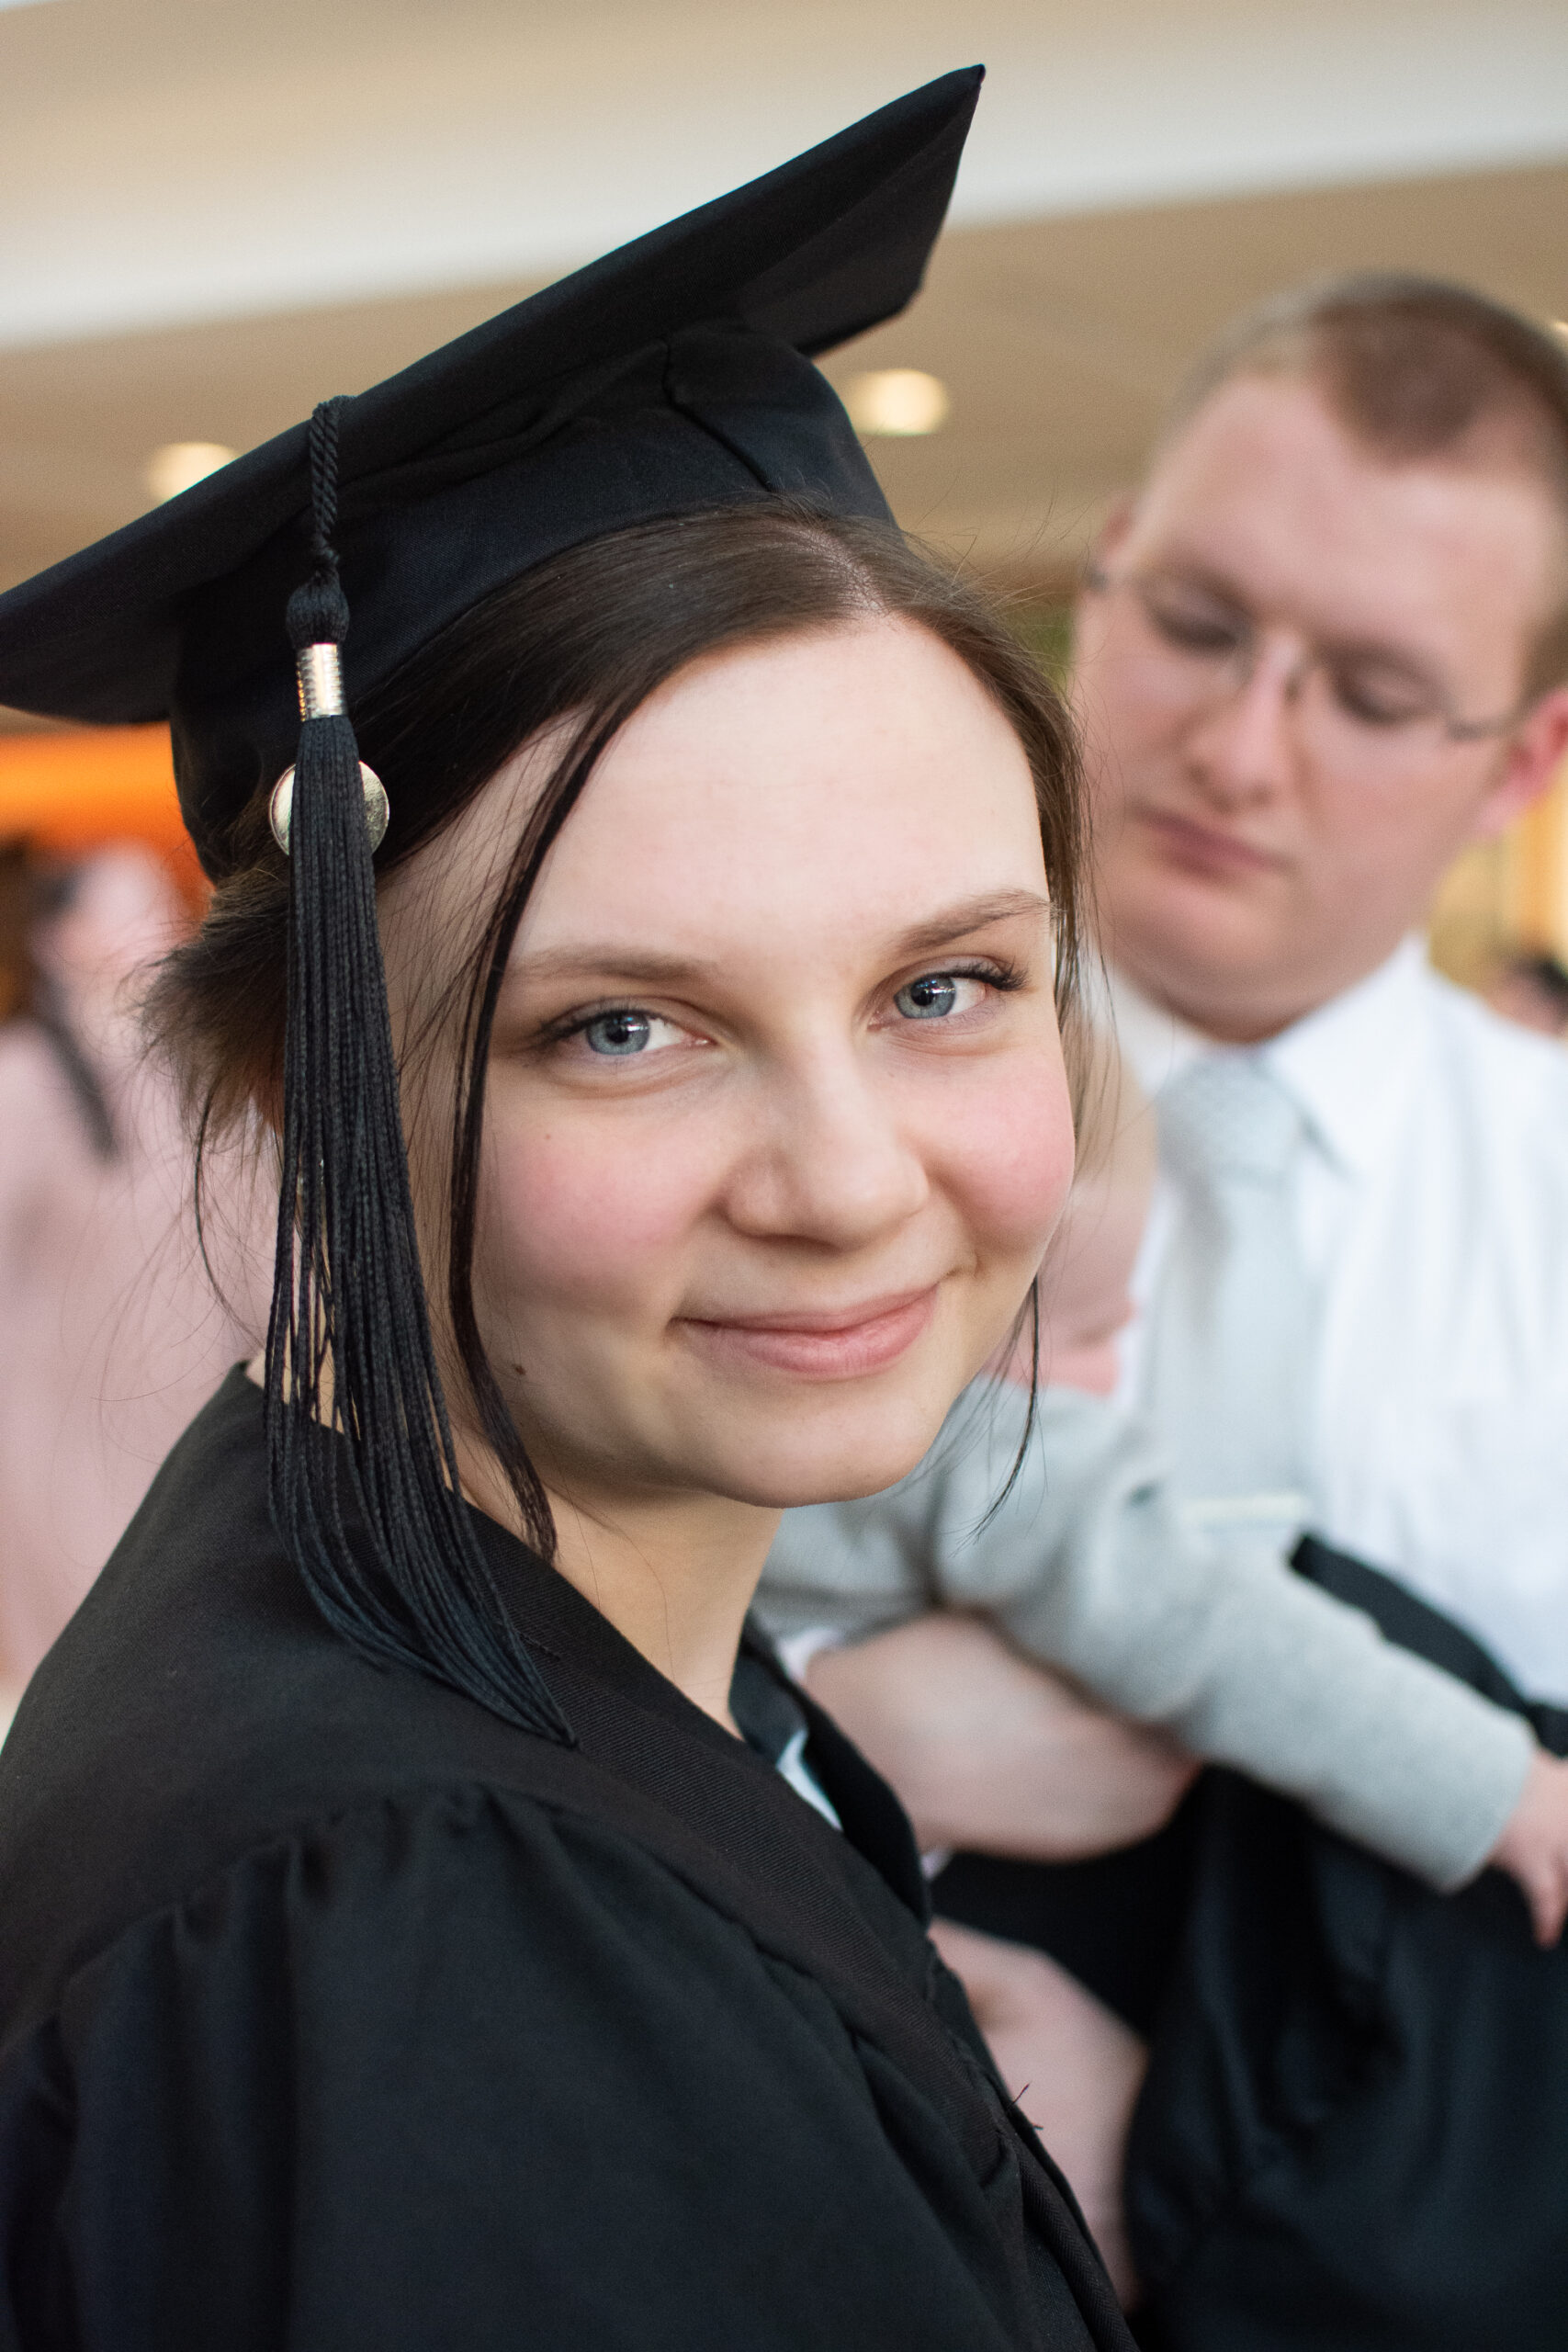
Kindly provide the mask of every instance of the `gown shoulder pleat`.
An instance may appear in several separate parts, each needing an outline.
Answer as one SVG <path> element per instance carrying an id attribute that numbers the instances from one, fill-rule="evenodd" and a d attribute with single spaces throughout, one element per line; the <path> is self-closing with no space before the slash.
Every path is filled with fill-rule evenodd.
<path id="1" fill-rule="evenodd" d="M 840 1836 L 758 1756 L 693 1708 L 572 1590 L 489 1521 L 479 1524 L 504 1591 L 577 1731 L 573 1748 L 523 1734 L 438 1682 L 367 1663 L 319 1621 L 270 1532 L 255 1393 L 231 1380 L 170 1459 L 121 1549 L 28 1691 L 0 1769 L 0 2352 L 42 2346 L 122 2352 L 365 2346 L 694 2352 L 1125 2346 L 1129 2339 L 1065 2186 L 1001 2093 L 960 1993 L 924 1937 L 918 1860 L 896 1801 L 814 1710 L 812 1762 L 847 1827 Z"/>

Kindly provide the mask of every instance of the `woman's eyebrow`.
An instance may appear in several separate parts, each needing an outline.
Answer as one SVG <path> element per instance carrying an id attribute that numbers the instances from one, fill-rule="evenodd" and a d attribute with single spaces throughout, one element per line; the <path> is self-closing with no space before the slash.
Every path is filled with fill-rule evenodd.
<path id="1" fill-rule="evenodd" d="M 719 978 L 723 969 L 718 960 L 631 949 L 614 942 L 586 943 L 523 953 L 510 965 L 506 977 L 508 986 L 591 979 L 657 987 L 673 987 Z M 982 894 L 957 903 L 888 940 L 882 951 L 888 963 L 901 963 L 942 949 L 998 920 L 1045 917 L 1051 910 L 1045 895 L 1025 889 Z"/>
<path id="2" fill-rule="evenodd" d="M 899 962 L 940 950 L 992 923 L 1026 917 L 1039 919 L 1050 915 L 1050 901 L 1043 893 L 1026 890 L 1012 890 L 981 895 L 961 901 L 888 941 L 886 952 L 890 961 Z"/>
<path id="3" fill-rule="evenodd" d="M 668 986 L 715 976 L 720 968 L 714 960 L 634 950 L 613 942 L 570 945 L 524 953 L 511 961 L 506 976 L 507 983 L 609 978 L 650 986 Z"/>

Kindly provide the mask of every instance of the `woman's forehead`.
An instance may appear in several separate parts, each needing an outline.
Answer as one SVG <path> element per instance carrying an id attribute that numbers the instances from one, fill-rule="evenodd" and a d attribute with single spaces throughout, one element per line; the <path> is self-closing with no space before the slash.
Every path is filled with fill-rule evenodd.
<path id="1" fill-rule="evenodd" d="M 525 913 L 519 944 L 533 951 L 557 947 L 613 918 L 616 930 L 725 934 L 761 922 L 815 930 L 823 920 L 918 921 L 922 910 L 981 894 L 1044 885 L 1034 784 L 1019 739 L 980 684 L 945 646 L 909 623 L 880 619 L 712 656 L 673 680 L 634 717 L 604 757 L 556 843 Z"/>

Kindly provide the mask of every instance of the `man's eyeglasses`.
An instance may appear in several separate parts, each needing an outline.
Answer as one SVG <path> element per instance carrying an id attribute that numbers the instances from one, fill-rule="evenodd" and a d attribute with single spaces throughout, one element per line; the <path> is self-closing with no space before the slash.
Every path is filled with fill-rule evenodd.
<path id="1" fill-rule="evenodd" d="M 1266 663 L 1278 673 L 1283 699 L 1294 713 L 1300 736 L 1325 763 L 1334 767 L 1388 768 L 1441 746 L 1503 736 L 1520 721 L 1529 702 L 1495 718 L 1467 718 L 1455 712 L 1439 687 L 1393 654 L 1371 646 L 1318 644 L 1292 628 L 1262 622 L 1238 603 L 1208 584 L 1177 574 L 1112 574 L 1096 564 L 1085 575 L 1089 594 L 1124 602 L 1135 633 L 1128 650 L 1136 671 L 1128 681 L 1145 701 L 1164 703 L 1174 716 L 1232 698 L 1245 689 Z"/>

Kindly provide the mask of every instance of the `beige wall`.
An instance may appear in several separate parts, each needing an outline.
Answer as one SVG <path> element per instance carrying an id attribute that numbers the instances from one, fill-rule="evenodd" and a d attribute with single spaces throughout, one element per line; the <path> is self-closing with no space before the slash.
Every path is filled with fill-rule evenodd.
<path id="1" fill-rule="evenodd" d="M 1516 949 L 1550 953 L 1568 966 L 1568 765 L 1564 765 L 1552 790 L 1503 837 L 1468 850 L 1450 870 L 1432 911 L 1431 936 L 1434 960 L 1453 978 L 1469 986 L 1485 988 L 1502 956 Z"/>

